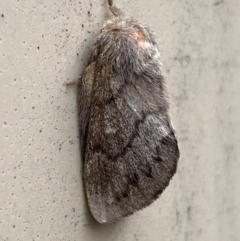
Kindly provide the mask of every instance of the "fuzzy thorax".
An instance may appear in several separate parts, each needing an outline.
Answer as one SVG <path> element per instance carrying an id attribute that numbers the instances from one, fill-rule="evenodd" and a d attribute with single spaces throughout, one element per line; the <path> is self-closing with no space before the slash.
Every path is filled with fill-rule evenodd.
<path id="1" fill-rule="evenodd" d="M 160 56 L 156 41 L 153 34 L 149 28 L 141 25 L 134 20 L 118 17 L 112 20 L 108 20 L 104 25 L 100 35 L 97 38 L 95 45 L 95 49 L 94 58 L 99 57 L 101 58 L 103 62 L 110 63 L 118 73 L 137 74 L 143 74 L 146 69 L 153 68 L 157 71 L 159 71 L 160 61 Z"/>

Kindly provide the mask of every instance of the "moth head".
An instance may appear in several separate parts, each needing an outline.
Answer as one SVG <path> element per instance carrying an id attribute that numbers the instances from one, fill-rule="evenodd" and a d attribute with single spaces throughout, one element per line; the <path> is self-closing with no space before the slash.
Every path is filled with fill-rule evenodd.
<path id="1" fill-rule="evenodd" d="M 147 27 L 143 26 L 142 26 L 132 19 L 129 19 L 125 18 L 123 13 L 119 7 L 115 5 L 113 0 L 107 0 L 108 5 L 110 10 L 115 17 L 114 19 L 106 21 L 101 32 L 104 34 L 111 35 L 118 37 L 120 35 L 121 35 L 132 38 L 138 42 L 151 42 L 154 38 L 151 32 Z"/>
<path id="2" fill-rule="evenodd" d="M 143 27 L 140 25 L 135 21 L 131 19 L 121 18 L 118 17 L 111 20 L 106 21 L 101 31 L 102 34 L 110 35 L 115 37 L 124 36 L 128 38 L 132 38 L 132 39 L 137 41 L 138 42 L 143 42 L 147 41 L 150 42 L 151 40 L 151 34 L 148 30 L 147 28 Z"/>

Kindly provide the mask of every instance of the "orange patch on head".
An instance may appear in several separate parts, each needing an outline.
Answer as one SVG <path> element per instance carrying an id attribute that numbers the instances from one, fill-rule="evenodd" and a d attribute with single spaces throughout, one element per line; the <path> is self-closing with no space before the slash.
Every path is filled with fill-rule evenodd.
<path id="1" fill-rule="evenodd" d="M 144 33 L 144 32 L 139 29 L 135 32 L 135 37 L 138 42 L 142 42 L 146 41 L 146 37 Z"/>

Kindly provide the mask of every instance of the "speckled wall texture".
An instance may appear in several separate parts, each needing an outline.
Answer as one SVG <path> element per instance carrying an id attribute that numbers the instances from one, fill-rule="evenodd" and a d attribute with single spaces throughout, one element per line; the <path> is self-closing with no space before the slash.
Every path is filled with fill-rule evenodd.
<path id="1" fill-rule="evenodd" d="M 240 235 L 240 112 L 240 0 L 175 0 L 171 1 L 163 0 L 128 0 L 118 1 L 127 14 L 152 27 L 156 33 L 162 50 L 164 67 L 170 98 L 172 117 L 178 136 L 181 153 L 178 170 L 168 188 L 154 204 L 130 217 L 111 225 L 99 225 L 94 221 L 89 212 L 83 190 L 82 175 L 82 164 L 80 159 L 77 123 L 76 88 L 65 89 L 64 83 L 76 79 L 83 70 L 93 42 L 108 14 L 104 0 L 59 1 L 39 0 L 0 0 L 0 169 L 0 241 L 53 241 L 58 240 L 75 241 L 156 241 L 240 241 Z"/>

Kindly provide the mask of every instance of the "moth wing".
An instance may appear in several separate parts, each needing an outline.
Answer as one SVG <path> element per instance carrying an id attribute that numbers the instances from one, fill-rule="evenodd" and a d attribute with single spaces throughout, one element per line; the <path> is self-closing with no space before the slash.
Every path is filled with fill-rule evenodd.
<path id="1" fill-rule="evenodd" d="M 168 105 L 164 93 L 164 89 L 162 76 L 155 76 L 154 79 L 146 76 L 136 76 L 129 80 L 113 72 L 108 65 L 98 65 L 95 70 L 95 81 L 93 85 L 91 101 L 91 107 L 87 132 L 86 137 L 86 147 L 84 157 L 84 179 L 86 192 L 90 209 L 96 220 L 101 223 L 109 222 L 113 222 L 122 217 L 127 216 L 149 205 L 159 196 L 169 183 L 176 170 L 179 153 L 177 142 L 169 117 L 168 110 Z"/>
<path id="2" fill-rule="evenodd" d="M 95 62 L 91 62 L 84 71 L 82 78 L 79 80 L 78 85 L 78 112 L 79 128 L 81 151 L 82 158 L 84 159 L 84 155 L 86 143 L 87 126 L 88 126 L 90 112 L 91 100 L 92 90 L 94 79 L 95 71 L 95 67 L 96 63 Z"/>

